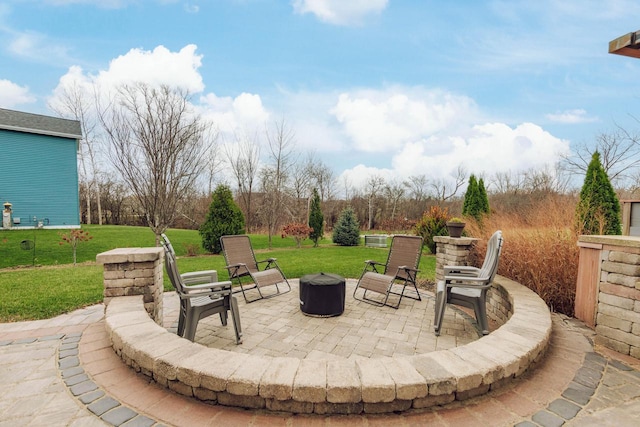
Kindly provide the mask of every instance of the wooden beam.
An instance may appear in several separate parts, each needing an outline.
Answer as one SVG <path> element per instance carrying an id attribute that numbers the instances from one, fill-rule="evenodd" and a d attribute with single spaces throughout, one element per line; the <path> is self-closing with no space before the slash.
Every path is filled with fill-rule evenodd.
<path id="1" fill-rule="evenodd" d="M 622 55 L 636 58 L 640 58 L 640 31 L 626 34 L 616 39 L 609 42 L 609 53 Z"/>

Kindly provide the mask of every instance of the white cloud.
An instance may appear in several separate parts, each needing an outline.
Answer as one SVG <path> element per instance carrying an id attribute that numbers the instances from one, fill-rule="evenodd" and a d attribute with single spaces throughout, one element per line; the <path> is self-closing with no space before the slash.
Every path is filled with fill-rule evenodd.
<path id="1" fill-rule="evenodd" d="M 428 137 L 443 130 L 466 123 L 475 116 L 475 103 L 469 98 L 438 90 L 427 91 L 421 88 L 393 87 L 382 91 L 370 90 L 341 94 L 336 105 L 331 112 L 343 127 L 345 132 L 353 141 L 357 149 L 369 152 L 393 152 L 409 142 Z"/>
<path id="2" fill-rule="evenodd" d="M 387 6 L 389 0 L 294 0 L 292 4 L 295 13 L 301 14 L 310 13 L 314 14 L 317 18 L 324 22 L 337 25 L 356 25 L 361 23 L 364 18 L 369 15 L 381 13 Z"/>
<path id="3" fill-rule="evenodd" d="M 223 134 L 227 134 L 228 139 L 235 133 L 240 132 L 262 130 L 269 117 L 269 113 L 265 108 L 259 95 L 243 93 L 234 98 L 230 97 L 218 97 L 214 93 L 210 93 L 200 98 L 200 105 L 199 109 L 204 118 L 209 119 Z"/>
<path id="4" fill-rule="evenodd" d="M 338 182 L 343 183 L 348 183 L 350 190 L 357 189 L 365 189 L 368 179 L 374 177 L 379 177 L 384 178 L 385 182 L 389 182 L 397 176 L 395 171 L 389 169 L 366 166 L 362 164 L 358 164 L 358 165 L 350 169 L 343 171 L 338 178 Z"/>
<path id="5" fill-rule="evenodd" d="M 523 172 L 531 169 L 538 170 L 547 169 L 558 161 L 562 155 L 569 153 L 569 142 L 555 137 L 537 125 L 530 123 L 522 123 L 514 128 L 502 123 L 487 123 L 474 126 L 466 132 L 442 135 L 407 143 L 396 151 L 392 159 L 392 169 L 357 166 L 342 173 L 341 178 L 346 176 L 351 183 L 362 185 L 372 175 L 391 176 L 398 179 L 405 179 L 413 175 L 423 175 L 432 180 L 447 180 L 454 176 L 458 167 L 463 166 L 468 173 L 484 174 L 490 176 L 497 172 Z"/>
<path id="6" fill-rule="evenodd" d="M 187 13 L 198 13 L 200 9 L 198 5 L 194 4 L 186 3 L 185 2 L 184 9 Z"/>
<path id="7" fill-rule="evenodd" d="M 20 32 L 7 30 L 10 39 L 7 45 L 7 50 L 16 56 L 26 58 L 33 61 L 58 65 L 70 61 L 69 53 L 69 49 L 65 46 L 56 42 L 50 38 L 42 34 L 35 32 Z"/>
<path id="8" fill-rule="evenodd" d="M 556 138 L 537 125 L 530 123 L 523 123 L 514 128 L 502 123 L 488 123 L 474 126 L 467 137 L 452 135 L 444 139 L 436 139 L 418 143 L 416 147 L 409 146 L 395 156 L 393 162 L 396 169 L 416 172 L 434 170 L 437 176 L 451 175 L 459 165 L 463 165 L 470 172 L 492 174 L 496 172 L 513 171 L 515 172 L 542 168 L 556 163 L 562 154 L 568 154 L 570 142 Z M 439 152 L 436 156 L 431 155 L 433 145 L 439 145 Z"/>
<path id="9" fill-rule="evenodd" d="M 562 123 L 567 124 L 573 124 L 594 122 L 598 121 L 598 117 L 589 117 L 586 111 L 582 109 L 575 109 L 571 110 L 567 110 L 562 112 L 557 112 L 553 114 L 547 114 L 546 117 L 550 120 L 554 122 Z"/>
<path id="10" fill-rule="evenodd" d="M 13 108 L 18 105 L 30 103 L 34 103 L 37 99 L 29 93 L 29 88 L 26 86 L 21 86 L 5 79 L 0 79 L 0 108 Z"/>
<path id="11" fill-rule="evenodd" d="M 192 93 L 201 93 L 205 87 L 198 69 L 201 65 L 202 55 L 196 54 L 197 45 L 191 44 L 184 47 L 179 52 L 172 52 L 163 46 L 156 47 L 153 51 L 149 51 L 136 48 L 112 60 L 107 70 L 100 72 L 96 79 L 100 85 L 110 87 L 116 86 L 120 84 L 141 81 L 151 85 L 158 85 L 163 84 L 184 89 Z"/>

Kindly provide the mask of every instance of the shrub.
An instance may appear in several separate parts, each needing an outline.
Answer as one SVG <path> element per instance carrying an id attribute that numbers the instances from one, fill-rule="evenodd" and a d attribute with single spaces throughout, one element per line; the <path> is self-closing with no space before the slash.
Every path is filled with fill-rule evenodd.
<path id="1" fill-rule="evenodd" d="M 436 236 L 444 236 L 448 235 L 446 224 L 449 217 L 448 209 L 436 205 L 430 207 L 429 211 L 424 212 L 422 217 L 416 224 L 414 230 L 415 234 L 423 237 L 424 245 L 428 247 L 432 254 L 436 254 L 436 245 L 433 239 Z"/>
<path id="2" fill-rule="evenodd" d="M 588 166 L 583 186 L 580 193 L 580 199 L 576 211 L 576 228 L 578 234 L 621 235 L 620 210 L 620 204 L 617 196 L 600 161 L 600 156 L 598 152 L 595 152 Z"/>
<path id="3" fill-rule="evenodd" d="M 281 236 L 282 238 L 291 237 L 295 240 L 297 248 L 301 248 L 301 242 L 306 238 L 313 232 L 312 228 L 305 224 L 299 223 L 290 223 L 283 227 Z"/>
<path id="4" fill-rule="evenodd" d="M 473 218 L 480 222 L 484 214 L 489 212 L 489 204 L 486 190 L 484 187 L 484 182 L 481 178 L 479 182 L 474 175 L 470 175 L 469 182 L 464 198 L 462 214 Z"/>
<path id="5" fill-rule="evenodd" d="M 83 241 L 87 241 L 93 239 L 93 236 L 90 235 L 89 232 L 81 229 L 73 229 L 66 233 L 59 233 L 62 240 L 58 243 L 61 245 L 68 244 L 72 247 L 73 259 L 73 265 L 75 266 L 77 263 L 77 247 L 79 243 Z"/>
<path id="6" fill-rule="evenodd" d="M 207 216 L 204 223 L 200 226 L 199 231 L 202 238 L 202 244 L 204 249 L 218 255 L 221 251 L 220 237 L 227 235 L 236 235 L 244 233 L 245 222 L 244 217 L 240 209 L 235 203 L 230 188 L 225 185 L 219 185 L 214 191 L 212 195 L 212 199 Z"/>
<path id="7" fill-rule="evenodd" d="M 311 203 L 308 223 L 311 230 L 308 234 L 309 238 L 314 242 L 314 247 L 317 247 L 319 241 L 322 237 L 324 233 L 324 219 L 321 208 L 321 203 L 319 195 L 317 189 L 314 188 Z"/>
<path id="8" fill-rule="evenodd" d="M 356 246 L 359 244 L 360 236 L 360 230 L 353 208 L 349 207 L 342 211 L 334 227 L 332 239 L 334 243 L 343 246 Z"/>

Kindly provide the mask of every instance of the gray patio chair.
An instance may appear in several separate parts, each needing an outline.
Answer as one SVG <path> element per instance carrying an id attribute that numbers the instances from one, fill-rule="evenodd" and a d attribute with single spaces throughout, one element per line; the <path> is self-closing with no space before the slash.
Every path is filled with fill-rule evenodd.
<path id="1" fill-rule="evenodd" d="M 481 268 L 469 266 L 444 266 L 444 280 L 437 282 L 436 293 L 434 325 L 435 335 L 440 335 L 446 304 L 453 304 L 473 309 L 479 328 L 483 335 L 489 334 L 489 330 L 486 309 L 486 294 L 492 283 L 497 272 L 499 260 L 503 242 L 502 233 L 498 229 L 488 241 L 486 255 Z"/>
<path id="2" fill-rule="evenodd" d="M 419 236 L 397 235 L 393 237 L 386 263 L 382 263 L 371 260 L 365 261 L 365 266 L 353 294 L 354 298 L 374 305 L 391 307 L 397 309 L 403 297 L 414 299 L 420 301 L 421 297 L 416 285 L 416 279 L 421 255 L 423 239 Z M 399 295 L 397 305 L 389 304 L 389 298 L 390 294 Z M 377 299 L 371 298 L 366 295 L 368 291 L 380 294 Z M 413 287 L 414 296 L 405 293 L 407 286 Z M 398 284 L 402 286 L 402 292 L 393 292 L 393 287 Z M 356 296 L 359 290 L 363 290 L 362 297 Z"/>
<path id="3" fill-rule="evenodd" d="M 223 326 L 227 325 L 228 312 L 230 311 L 234 327 L 237 345 L 242 342 L 242 335 L 239 311 L 236 298 L 232 296 L 230 281 L 216 282 L 217 276 L 213 270 L 188 273 L 183 275 L 179 274 L 174 250 L 167 236 L 162 234 L 162 244 L 165 250 L 165 267 L 170 280 L 180 299 L 180 309 L 177 334 L 193 342 L 199 320 L 214 314 L 219 314 Z"/>
<path id="4" fill-rule="evenodd" d="M 291 289 L 290 285 L 277 263 L 275 258 L 269 258 L 265 260 L 257 261 L 248 235 L 228 235 L 220 238 L 222 250 L 227 264 L 225 267 L 229 273 L 230 281 L 236 281 L 239 286 L 240 290 L 235 292 L 242 292 L 244 298 L 247 303 L 254 302 L 261 299 L 274 297 L 289 292 Z M 257 290 L 258 296 L 252 299 L 248 299 L 246 291 L 253 289 Z M 275 286 L 275 291 L 268 294 L 263 294 L 262 289 L 269 286 Z M 247 287 L 243 282 L 243 278 L 250 280 L 252 284 L 246 281 Z M 281 290 L 280 287 L 286 285 L 286 289 Z M 262 263 L 264 265 L 261 270 Z"/>

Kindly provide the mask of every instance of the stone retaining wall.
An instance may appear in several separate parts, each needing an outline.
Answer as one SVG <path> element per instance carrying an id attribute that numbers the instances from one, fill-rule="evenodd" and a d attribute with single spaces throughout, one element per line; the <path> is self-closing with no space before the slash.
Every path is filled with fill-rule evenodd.
<path id="1" fill-rule="evenodd" d="M 507 320 L 504 324 L 492 333 L 464 346 L 419 355 L 393 358 L 316 360 L 281 357 L 261 357 L 209 348 L 179 337 L 153 322 L 145 310 L 141 296 L 114 298 L 106 308 L 105 324 L 114 350 L 126 364 L 175 392 L 214 404 L 302 413 L 378 413 L 430 407 L 483 394 L 519 376 L 541 359 L 549 342 L 551 331 L 551 317 L 546 304 L 531 290 L 503 277 L 497 277 L 490 305 L 495 318 Z"/>
<path id="2" fill-rule="evenodd" d="M 639 237 L 621 236 L 580 236 L 581 256 L 579 278 L 577 286 L 576 306 L 583 301 L 590 300 L 595 302 L 595 307 L 590 308 L 595 314 L 596 343 L 601 344 L 620 353 L 640 359 L 640 241 Z M 586 269 L 584 261 L 592 250 L 597 254 L 593 258 L 597 265 L 589 270 L 589 274 L 583 273 Z M 582 297 L 584 293 L 594 293 L 594 298 Z M 576 313 L 583 311 L 576 307 Z"/>

